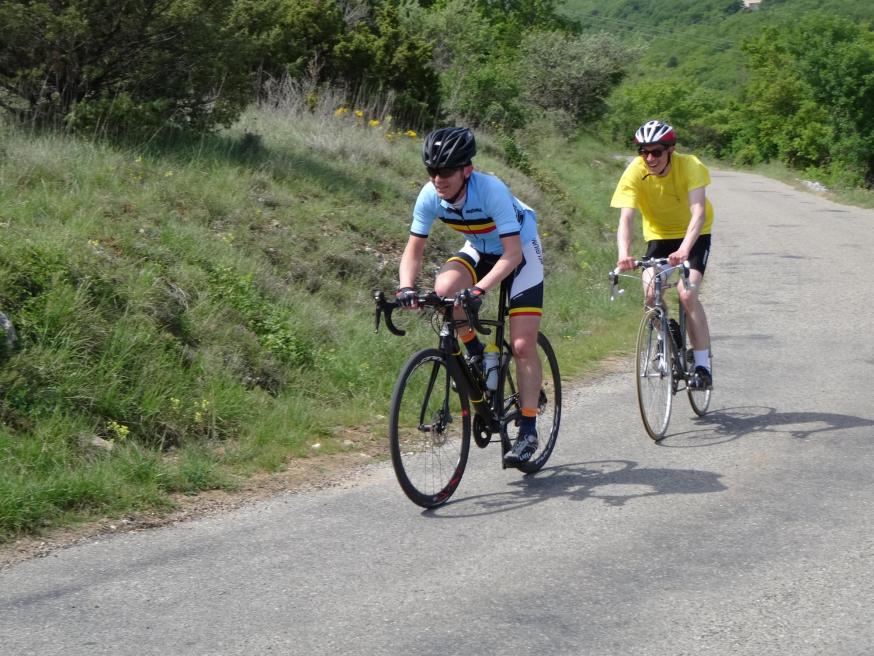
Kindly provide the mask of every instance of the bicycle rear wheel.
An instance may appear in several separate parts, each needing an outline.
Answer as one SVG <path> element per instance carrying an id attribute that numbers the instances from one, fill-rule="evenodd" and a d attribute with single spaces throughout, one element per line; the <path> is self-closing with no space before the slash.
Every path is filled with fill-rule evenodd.
<path id="1" fill-rule="evenodd" d="M 389 426 L 389 438 L 392 461 L 398 482 L 409 499 L 418 505 L 427 508 L 439 506 L 447 501 L 459 485 L 468 459 L 471 429 L 468 399 L 455 382 L 442 352 L 436 349 L 426 349 L 416 353 L 407 361 L 396 383 L 391 402 Z"/>
<path id="2" fill-rule="evenodd" d="M 712 390 L 710 389 L 705 390 L 695 389 L 689 386 L 687 381 L 687 393 L 690 404 L 693 410 L 697 416 L 701 416 L 705 415 L 709 407 Z M 694 358 L 690 349 L 687 353 L 687 370 L 692 371 L 694 368 Z M 711 359 L 711 373 L 712 371 L 712 357 Z"/>
<path id="3" fill-rule="evenodd" d="M 529 461 L 520 464 L 516 467 L 526 473 L 533 473 L 541 469 L 546 463 L 554 449 L 560 426 L 562 396 L 560 374 L 557 359 L 550 343 L 543 333 L 538 333 L 537 350 L 542 370 L 542 382 L 538 405 L 537 427 L 539 440 L 538 448 Z M 504 404 L 507 427 L 512 423 L 517 423 L 521 415 L 521 405 L 518 398 L 517 376 L 515 360 L 511 360 L 506 379 L 506 394 Z"/>
<path id="4" fill-rule="evenodd" d="M 658 441 L 664 437 L 670 420 L 674 387 L 672 360 L 674 347 L 665 322 L 660 320 L 660 313 L 655 309 L 651 309 L 644 314 L 640 326 L 637 342 L 636 383 L 640 413 L 646 432 L 653 440 Z"/>

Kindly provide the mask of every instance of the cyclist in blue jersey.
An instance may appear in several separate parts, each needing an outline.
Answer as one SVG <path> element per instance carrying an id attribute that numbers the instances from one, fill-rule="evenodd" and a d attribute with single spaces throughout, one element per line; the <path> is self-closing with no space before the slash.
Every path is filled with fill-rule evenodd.
<path id="1" fill-rule="evenodd" d="M 475 310 L 481 306 L 483 295 L 492 289 L 499 289 L 503 278 L 512 277 L 509 308 L 510 342 L 517 368 L 522 417 L 516 442 L 504 459 L 510 464 L 526 463 L 538 447 L 536 420 L 542 373 L 536 345 L 543 307 L 543 273 L 542 250 L 537 230 L 535 212 L 513 196 L 507 186 L 495 176 L 474 171 L 472 159 L 476 152 L 475 138 L 470 128 L 448 127 L 432 131 L 424 140 L 422 156 L 430 179 L 421 190 L 414 207 L 410 235 L 399 265 L 399 285 L 395 296 L 402 306 L 413 309 L 416 305 L 415 283 L 422 267 L 424 249 L 432 226 L 438 219 L 466 237 L 463 247 L 441 267 L 434 284 L 435 291 L 444 297 L 462 293 L 469 307 Z M 475 332 L 463 326 L 458 332 L 466 347 L 469 360 L 479 366 L 485 348 Z"/>

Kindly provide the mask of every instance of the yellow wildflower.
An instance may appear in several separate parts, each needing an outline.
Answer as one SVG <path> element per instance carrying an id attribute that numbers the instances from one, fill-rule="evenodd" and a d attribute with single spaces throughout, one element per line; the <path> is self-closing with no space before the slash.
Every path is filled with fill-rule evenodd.
<path id="1" fill-rule="evenodd" d="M 126 438 L 129 432 L 128 427 L 113 420 L 110 420 L 107 424 L 108 429 L 113 433 L 116 438 L 122 441 Z"/>

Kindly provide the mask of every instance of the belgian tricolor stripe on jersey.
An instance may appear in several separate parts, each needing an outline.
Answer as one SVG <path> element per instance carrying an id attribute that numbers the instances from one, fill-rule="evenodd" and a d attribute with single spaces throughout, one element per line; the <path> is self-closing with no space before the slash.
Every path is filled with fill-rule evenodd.
<path id="1" fill-rule="evenodd" d="M 542 309 L 535 307 L 519 307 L 517 308 L 511 308 L 509 312 L 511 317 L 516 316 L 542 316 Z"/>
<path id="2" fill-rule="evenodd" d="M 439 218 L 448 225 L 452 229 L 465 234 L 477 235 L 491 232 L 496 229 L 496 225 L 493 219 L 489 217 L 478 219 L 465 220 L 446 217 Z"/>

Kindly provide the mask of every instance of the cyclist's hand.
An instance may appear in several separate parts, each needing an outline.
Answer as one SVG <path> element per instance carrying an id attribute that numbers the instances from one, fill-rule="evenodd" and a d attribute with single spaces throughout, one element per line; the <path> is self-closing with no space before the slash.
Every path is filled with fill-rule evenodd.
<path id="1" fill-rule="evenodd" d="M 395 292 L 396 300 L 401 307 L 407 309 L 418 309 L 418 293 L 413 287 L 401 287 Z"/>
<path id="2" fill-rule="evenodd" d="M 458 300 L 467 311 L 475 315 L 478 314 L 482 304 L 482 299 L 486 292 L 477 286 L 474 286 L 463 291 L 458 294 Z"/>
<path id="3" fill-rule="evenodd" d="M 668 255 L 668 261 L 672 266 L 676 266 L 680 265 L 687 260 L 689 255 L 687 251 L 683 250 L 678 250 Z"/>
<path id="4" fill-rule="evenodd" d="M 635 263 L 636 261 L 634 257 L 626 257 L 624 258 L 620 258 L 617 262 L 617 268 L 621 271 L 625 271 L 630 270 L 635 268 Z"/>

